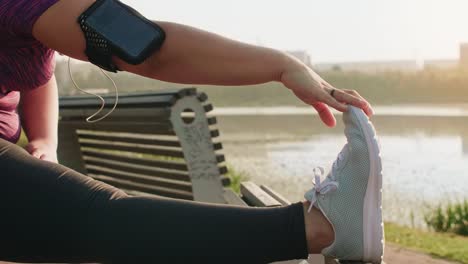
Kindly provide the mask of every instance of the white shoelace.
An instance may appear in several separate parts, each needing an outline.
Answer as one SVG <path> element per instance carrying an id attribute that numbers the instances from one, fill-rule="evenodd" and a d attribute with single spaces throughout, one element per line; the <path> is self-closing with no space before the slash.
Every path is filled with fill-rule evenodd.
<path id="1" fill-rule="evenodd" d="M 344 159 L 343 151 L 341 151 L 332 166 L 331 173 L 322 183 L 321 179 L 324 175 L 324 171 L 323 167 L 318 167 L 313 169 L 314 175 L 314 187 L 305 194 L 305 198 L 311 203 L 307 211 L 310 212 L 320 196 L 329 193 L 334 192 L 338 189 L 339 185 L 335 178 L 334 173 L 337 169 L 340 162 Z"/>

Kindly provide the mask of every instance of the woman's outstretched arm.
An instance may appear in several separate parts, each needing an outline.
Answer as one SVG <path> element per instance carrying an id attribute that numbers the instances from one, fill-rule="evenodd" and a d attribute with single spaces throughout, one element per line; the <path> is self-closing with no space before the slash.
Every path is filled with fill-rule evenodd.
<path id="1" fill-rule="evenodd" d="M 330 126 L 335 125 L 336 121 L 327 105 L 341 111 L 346 111 L 346 104 L 354 105 L 363 109 L 370 116 L 372 112 L 369 103 L 354 91 L 346 90 L 337 90 L 332 98 L 330 91 L 334 88 L 304 64 L 282 52 L 267 48 L 247 44 L 228 39 L 215 34 L 183 25 L 167 22 L 155 22 L 165 30 L 167 38 L 160 51 L 156 52 L 143 63 L 139 65 L 130 65 L 115 57 L 114 61 L 120 69 L 151 78 L 172 82 L 198 84 L 239 85 L 263 83 L 271 81 L 281 82 L 295 93 L 301 100 L 315 108 L 324 122 Z M 85 47 L 85 40 L 82 32 L 76 21 L 77 17 L 92 4 L 95 0 L 61 0 L 45 12 L 34 25 L 33 33 L 36 38 L 47 46 L 69 56 L 82 60 L 88 60 L 84 53 Z"/>
<path id="2" fill-rule="evenodd" d="M 29 153 L 37 158 L 57 163 L 57 153 L 56 155 L 58 141 L 57 134 L 58 112 L 58 94 L 55 76 L 53 76 L 47 83 L 35 89 L 21 93 L 21 111 L 22 125 L 28 138 L 29 142 L 26 149 Z"/>

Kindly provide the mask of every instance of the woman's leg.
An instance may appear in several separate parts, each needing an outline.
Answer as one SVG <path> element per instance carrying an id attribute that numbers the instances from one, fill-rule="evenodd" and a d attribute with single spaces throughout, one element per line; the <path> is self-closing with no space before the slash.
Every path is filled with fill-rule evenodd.
<path id="1" fill-rule="evenodd" d="M 207 204 L 162 198 L 144 197 L 129 197 L 120 190 L 82 175 L 63 166 L 42 161 L 34 158 L 17 146 L 0 139 L 0 211 L 2 215 L 0 219 L 0 260 L 31 262 L 87 262 L 134 263 L 160 263 L 164 260 L 174 263 L 189 261 L 208 263 L 218 261 L 225 263 L 262 263 L 288 259 L 307 258 L 308 248 L 313 249 L 312 241 L 307 245 L 305 224 L 309 225 L 307 231 L 313 233 L 321 228 L 310 229 L 313 219 L 320 218 L 308 216 L 304 222 L 304 205 L 300 203 L 285 207 L 273 208 L 249 208 Z"/>

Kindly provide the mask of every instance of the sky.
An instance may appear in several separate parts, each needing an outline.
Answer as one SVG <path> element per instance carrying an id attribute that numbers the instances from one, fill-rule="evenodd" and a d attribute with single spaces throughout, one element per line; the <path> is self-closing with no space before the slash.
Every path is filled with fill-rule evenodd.
<path id="1" fill-rule="evenodd" d="M 122 0 L 151 19 L 170 21 L 189 25 L 217 33 L 233 39 L 283 50 L 307 50 L 315 63 L 396 60 L 456 59 L 459 55 L 459 43 L 468 41 L 468 0 L 292 0 L 288 1 L 270 0 L 237 0 L 233 1 L 197 0 Z"/>

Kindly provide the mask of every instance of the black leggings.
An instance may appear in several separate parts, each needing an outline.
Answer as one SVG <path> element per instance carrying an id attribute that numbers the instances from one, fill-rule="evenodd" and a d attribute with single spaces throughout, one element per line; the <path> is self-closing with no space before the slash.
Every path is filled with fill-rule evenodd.
<path id="1" fill-rule="evenodd" d="M 291 259 L 307 258 L 306 241 L 302 205 L 298 203 L 290 206 L 274 208 L 247 208 L 234 206 L 216 205 L 162 198 L 146 197 L 130 197 L 120 190 L 80 174 L 63 166 L 42 161 L 32 157 L 24 150 L 0 138 L 0 260 L 23 262 L 88 262 L 146 264 L 151 263 L 261 263 Z"/>

